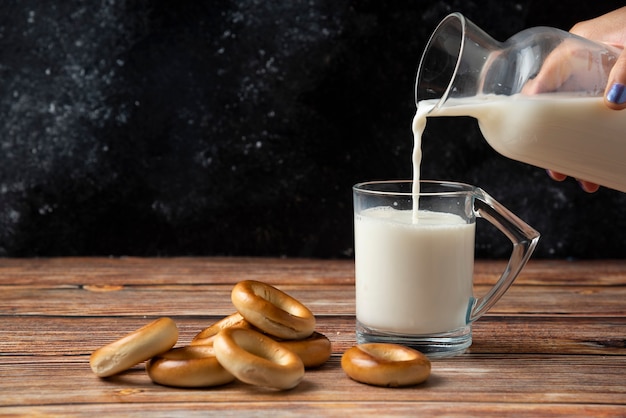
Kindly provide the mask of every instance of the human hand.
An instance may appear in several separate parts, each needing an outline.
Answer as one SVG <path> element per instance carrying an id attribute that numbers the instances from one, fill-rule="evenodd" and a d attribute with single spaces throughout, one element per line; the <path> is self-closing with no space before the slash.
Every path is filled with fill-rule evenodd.
<path id="1" fill-rule="evenodd" d="M 609 108 L 617 110 L 626 108 L 626 7 L 622 7 L 599 17 L 578 23 L 571 28 L 570 32 L 588 39 L 615 46 L 621 49 L 622 51 L 610 72 L 607 85 L 605 91 L 605 103 Z"/>
<path id="2" fill-rule="evenodd" d="M 615 63 L 610 71 L 607 84 L 605 89 L 604 98 L 605 105 L 610 109 L 619 110 L 626 108 L 626 7 L 622 7 L 599 17 L 578 23 L 571 28 L 571 33 L 593 40 L 616 46 L 622 50 Z M 599 189 L 599 185 L 580 179 L 578 181 L 582 189 L 589 193 L 593 193 Z M 568 177 L 562 174 L 548 170 L 549 176 L 556 181 L 562 181 Z"/>
<path id="3" fill-rule="evenodd" d="M 604 66 L 603 73 L 608 74 L 604 94 L 606 105 L 612 109 L 622 109 L 626 107 L 626 6 L 593 19 L 578 23 L 571 28 L 570 33 L 610 47 L 615 55 L 610 60 L 590 54 L 584 45 L 572 38 L 566 38 L 544 59 L 540 72 L 533 78 L 525 83 L 521 93 L 531 95 L 558 91 L 563 92 L 573 90 L 577 91 L 588 90 L 593 91 L 596 87 L 595 72 L 591 80 L 587 79 L 590 66 Z"/>

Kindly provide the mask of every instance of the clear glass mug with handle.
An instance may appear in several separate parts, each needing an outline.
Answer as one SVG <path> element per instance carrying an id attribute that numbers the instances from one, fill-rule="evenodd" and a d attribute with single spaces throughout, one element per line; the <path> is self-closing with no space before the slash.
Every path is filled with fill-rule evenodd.
<path id="1" fill-rule="evenodd" d="M 415 92 L 418 108 L 427 107 L 427 116 L 468 116 L 476 118 L 483 135 L 492 148 L 501 154 L 512 159 L 626 192 L 626 114 L 606 108 L 603 97 L 609 74 L 621 51 L 618 47 L 595 42 L 556 28 L 546 27 L 529 28 L 520 32 L 503 42 L 495 40 L 461 14 L 453 13 L 443 19 L 433 32 L 422 54 L 416 79 Z"/>
<path id="2" fill-rule="evenodd" d="M 354 202 L 356 325 L 357 343 L 382 342 L 403 344 L 415 348 L 433 358 L 453 356 L 463 352 L 472 342 L 472 323 L 486 313 L 503 295 L 528 261 L 539 240 L 540 234 L 478 187 L 454 182 L 421 181 L 419 197 L 413 194 L 412 180 L 359 183 L 353 187 Z M 475 297 L 473 293 L 473 280 L 476 217 L 485 219 L 506 235 L 513 245 L 509 261 L 497 283 L 483 296 Z M 417 209 L 419 216 L 412 216 Z"/>

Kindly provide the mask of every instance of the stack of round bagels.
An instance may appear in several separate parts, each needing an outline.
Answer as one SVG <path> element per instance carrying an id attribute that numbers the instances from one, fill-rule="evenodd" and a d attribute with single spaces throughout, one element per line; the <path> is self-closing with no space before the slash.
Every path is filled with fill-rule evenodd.
<path id="1" fill-rule="evenodd" d="M 331 357 L 331 344 L 328 338 L 315 330 L 316 320 L 310 310 L 299 301 L 271 285 L 259 281 L 247 280 L 236 284 L 231 293 L 231 300 L 237 311 L 202 330 L 185 346 L 174 348 L 178 340 L 178 328 L 173 320 L 166 317 L 158 319 L 127 335 L 93 352 L 90 358 L 91 369 L 98 377 L 107 377 L 117 374 L 145 361 L 148 375 L 157 384 L 179 387 L 206 387 L 226 384 L 237 379 L 245 383 L 284 390 L 296 387 L 304 376 L 306 368 L 319 367 Z M 418 384 L 427 379 L 431 369 L 430 360 L 420 352 L 404 346 L 392 344 L 371 343 L 357 345 L 346 351 L 341 358 L 341 366 L 347 375 L 358 382 L 379 386 L 394 387 Z"/>
<path id="2" fill-rule="evenodd" d="M 119 373 L 145 361 L 148 374 L 155 383 L 180 387 L 205 387 L 225 384 L 237 379 L 247 383 L 280 389 L 290 389 L 298 385 L 304 376 L 305 368 L 316 367 L 325 363 L 331 355 L 331 343 L 325 336 L 315 330 L 316 320 L 310 310 L 296 299 L 268 284 L 257 281 L 248 280 L 237 283 L 232 290 L 231 299 L 237 312 L 204 329 L 196 335 L 188 346 L 173 348 L 178 340 L 178 328 L 171 318 L 160 318 L 114 342 L 94 351 L 90 358 L 90 365 L 96 376 L 107 377 Z"/>

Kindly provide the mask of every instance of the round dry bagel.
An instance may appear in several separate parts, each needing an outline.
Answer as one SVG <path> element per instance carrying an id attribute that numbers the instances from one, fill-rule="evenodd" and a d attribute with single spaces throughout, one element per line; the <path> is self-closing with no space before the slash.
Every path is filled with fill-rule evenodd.
<path id="1" fill-rule="evenodd" d="M 216 357 L 213 347 L 208 345 L 198 345 L 175 348 L 152 358 L 146 365 L 146 370 L 152 381 L 159 384 L 177 387 L 204 387 L 221 385 L 234 381 L 235 377 L 221 366 Z"/>
<path id="2" fill-rule="evenodd" d="M 302 361 L 298 355 L 285 348 L 269 337 L 254 330 L 242 328 L 226 328 L 219 332 L 214 341 L 214 346 L 216 357 L 222 366 L 241 381 L 250 384 L 280 389 L 291 389 L 298 385 L 304 376 L 305 370 Z"/>
<path id="3" fill-rule="evenodd" d="M 178 328 L 172 319 L 165 317 L 156 320 L 114 342 L 107 345 L 93 352 L 90 357 L 90 365 L 93 372 L 100 377 L 107 377 L 119 373 L 170 349 L 176 344 L 178 337 Z"/>
<path id="4" fill-rule="evenodd" d="M 243 318 L 243 316 L 237 312 L 222 319 L 201 331 L 194 337 L 190 343 L 191 346 L 200 345 L 212 345 L 215 337 L 219 331 L 225 328 L 235 327 L 238 328 L 250 328 L 251 324 Z"/>
<path id="5" fill-rule="evenodd" d="M 267 334 L 284 339 L 300 339 L 308 337 L 313 333 L 315 326 L 315 318 L 309 309 L 297 300 L 276 288 L 266 283 L 250 280 L 237 283 L 234 287 L 231 294 L 232 301 L 239 313 L 250 323 Z"/>
<path id="6" fill-rule="evenodd" d="M 331 356 L 331 344 L 329 339 L 324 335 L 314 331 L 309 337 L 299 340 L 280 340 L 279 343 L 284 347 L 297 354 L 301 359 L 306 369 L 320 366 L 326 362 Z"/>
<path id="7" fill-rule="evenodd" d="M 342 356 L 341 365 L 346 374 L 353 379 L 362 383 L 379 386 L 390 387 L 398 387 L 418 384 L 426 380 L 430 374 L 431 366 L 430 360 L 419 351 L 401 345 L 384 343 L 368 343 L 355 346 L 347 350 Z"/>

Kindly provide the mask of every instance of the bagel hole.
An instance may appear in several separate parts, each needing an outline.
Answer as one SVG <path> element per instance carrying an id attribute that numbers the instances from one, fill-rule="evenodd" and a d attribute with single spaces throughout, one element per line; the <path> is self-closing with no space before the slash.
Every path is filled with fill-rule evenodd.
<path id="1" fill-rule="evenodd" d="M 261 345 L 254 346 L 244 347 L 248 352 L 258 357 L 273 363 L 281 365 L 285 365 L 289 364 L 292 359 L 286 349 L 280 349 L 276 347 L 273 347 Z"/>
<path id="2" fill-rule="evenodd" d="M 251 286 L 252 293 L 270 303 L 279 309 L 294 317 L 299 318 L 307 317 L 312 313 L 303 305 L 299 303 L 296 299 L 277 288 L 268 284 L 255 284 Z"/>
<path id="3" fill-rule="evenodd" d="M 416 358 L 415 354 L 407 350 L 402 347 L 393 348 L 383 347 L 369 346 L 365 346 L 360 348 L 368 354 L 376 358 L 386 361 L 410 361 Z"/>

